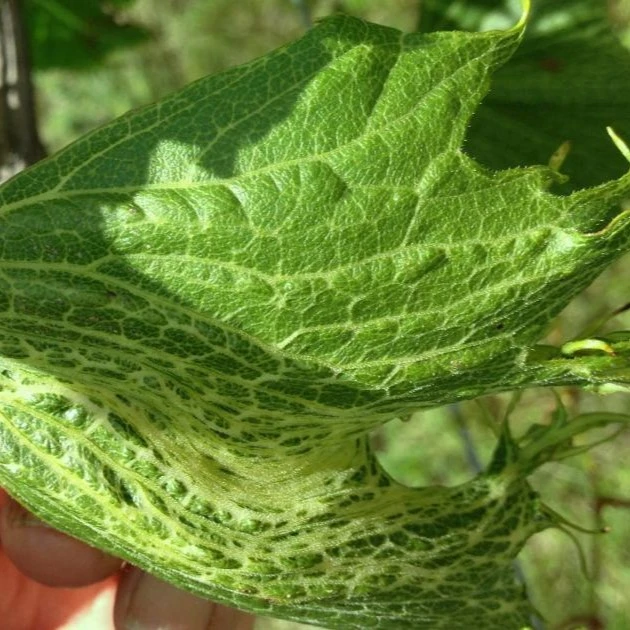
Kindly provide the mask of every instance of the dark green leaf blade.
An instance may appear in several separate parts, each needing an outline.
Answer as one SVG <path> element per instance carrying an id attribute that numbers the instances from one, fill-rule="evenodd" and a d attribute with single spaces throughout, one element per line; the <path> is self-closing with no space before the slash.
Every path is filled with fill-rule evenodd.
<path id="1" fill-rule="evenodd" d="M 630 139 L 630 51 L 622 46 L 611 29 L 606 11 L 606 3 L 595 0 L 540 0 L 534 3 L 534 14 L 522 45 L 510 61 L 494 77 L 492 90 L 473 119 L 466 145 L 467 152 L 482 163 L 496 170 L 529 164 L 546 163 L 557 148 L 566 141 L 571 142 L 571 150 L 560 170 L 570 178 L 566 188 L 574 190 L 591 186 L 622 176 L 629 166 L 608 138 L 605 127 L 612 126 L 623 138 Z"/>
<path id="2" fill-rule="evenodd" d="M 33 63 L 35 68 L 39 70 L 54 68 L 85 68 L 96 65 L 108 54 L 117 49 L 132 46 L 147 40 L 150 34 L 147 30 L 135 24 L 125 23 L 115 12 L 129 2 L 93 0 L 88 2 L 81 0 L 24 0 L 24 13 Z"/>

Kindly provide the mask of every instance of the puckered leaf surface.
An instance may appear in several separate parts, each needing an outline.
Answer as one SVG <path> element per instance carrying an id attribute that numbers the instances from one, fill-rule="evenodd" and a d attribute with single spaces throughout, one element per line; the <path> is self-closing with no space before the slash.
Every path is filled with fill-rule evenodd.
<path id="1" fill-rule="evenodd" d="M 151 107 L 130 113 L 0 187 L 0 386 L 0 483 L 46 520 L 191 591 L 252 610 L 339 628 L 519 628 L 527 623 L 529 607 L 509 565 L 529 535 L 549 524 L 525 481 L 503 474 L 500 465 L 462 488 L 414 490 L 397 485 L 379 470 L 365 438 L 370 429 L 397 412 L 533 383 L 596 382 L 598 367 L 573 368 L 571 358 L 543 362 L 529 353 L 552 316 L 630 244 L 630 220 L 621 203 L 630 193 L 630 176 L 563 198 L 547 191 L 558 176 L 545 167 L 487 172 L 460 151 L 467 123 L 486 91 L 491 73 L 511 56 L 522 31 L 409 35 L 348 18 L 327 20 L 298 42 L 247 65 L 201 81 Z"/>

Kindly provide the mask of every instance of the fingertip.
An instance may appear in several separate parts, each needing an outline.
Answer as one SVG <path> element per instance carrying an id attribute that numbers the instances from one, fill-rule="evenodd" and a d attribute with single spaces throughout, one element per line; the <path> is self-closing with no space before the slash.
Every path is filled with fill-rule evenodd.
<path id="1" fill-rule="evenodd" d="M 207 628 L 213 612 L 213 603 L 200 599 L 189 593 L 182 591 L 159 579 L 136 568 L 132 567 L 122 575 L 114 608 L 115 626 L 117 630 L 148 630 L 152 628 L 167 628 L 171 630 L 203 630 Z"/>
<path id="2" fill-rule="evenodd" d="M 114 611 L 115 626 L 117 630 L 147 630 L 155 628 L 167 628 L 171 630 L 252 630 L 255 618 L 250 615 L 200 598 L 181 590 L 134 567 L 122 574 Z"/>
<path id="3" fill-rule="evenodd" d="M 67 535 L 49 527 L 35 517 L 13 500 L 9 499 L 0 511 L 0 537 L 5 553 L 20 571 L 32 579 L 44 585 L 58 587 L 81 587 L 101 581 L 113 574 L 120 569 L 122 561 Z"/>
<path id="4" fill-rule="evenodd" d="M 255 621 L 255 616 L 236 609 L 216 604 L 210 624 L 206 630 L 253 630 Z"/>

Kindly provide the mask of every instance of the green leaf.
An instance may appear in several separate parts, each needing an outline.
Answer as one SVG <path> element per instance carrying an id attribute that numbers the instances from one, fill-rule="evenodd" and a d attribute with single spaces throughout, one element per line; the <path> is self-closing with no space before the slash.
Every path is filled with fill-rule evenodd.
<path id="1" fill-rule="evenodd" d="M 510 564 L 530 534 L 552 524 L 521 474 L 513 475 L 501 447 L 490 472 L 459 488 L 405 489 L 381 472 L 367 443 L 369 431 L 397 413 L 530 384 L 608 383 L 616 355 L 596 364 L 532 348 L 553 316 L 630 244 L 630 213 L 620 205 L 630 194 L 630 176 L 562 198 L 547 190 L 560 176 L 544 167 L 492 172 L 483 169 L 460 151 L 468 121 L 487 90 L 490 76 L 518 46 L 521 26 L 505 32 L 411 35 L 342 17 L 324 21 L 301 40 L 249 64 L 196 83 L 153 106 L 130 113 L 0 187 L 0 414 L 0 483 L 45 520 L 193 592 L 250 610 L 340 628 L 518 628 L 527 624 L 530 608 Z"/>
<path id="2" fill-rule="evenodd" d="M 28 33 L 34 67 L 41 70 L 57 67 L 84 68 L 96 65 L 102 58 L 113 50 L 137 44 L 148 39 L 149 33 L 142 27 L 124 22 L 124 18 L 116 14 L 116 10 L 130 4 L 134 0 L 110 0 L 106 2 L 98 0 L 24 0 L 24 16 Z"/>
<path id="3" fill-rule="evenodd" d="M 630 51 L 622 46 L 613 33 L 608 20 L 606 3 L 599 0 L 537 0 L 534 4 L 534 12 L 522 45 L 507 64 L 495 74 L 491 92 L 473 119 L 466 144 L 467 151 L 481 163 L 496 169 L 547 162 L 555 150 L 564 142 L 570 142 L 571 149 L 560 170 L 569 177 L 568 188 L 577 189 L 592 186 L 621 176 L 627 169 L 627 163 L 609 140 L 605 127 L 611 126 L 623 137 L 630 139 Z M 484 14 L 487 22 L 492 18 L 492 14 Z"/>

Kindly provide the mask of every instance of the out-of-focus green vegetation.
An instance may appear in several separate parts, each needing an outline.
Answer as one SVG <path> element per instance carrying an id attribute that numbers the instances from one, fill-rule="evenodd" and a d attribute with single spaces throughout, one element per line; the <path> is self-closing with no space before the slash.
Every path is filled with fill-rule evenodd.
<path id="1" fill-rule="evenodd" d="M 89 68 L 101 62 L 111 51 L 131 46 L 147 39 L 149 33 L 145 28 L 130 21 L 123 10 L 133 4 L 134 0 L 33 0 L 23 0 L 23 14 L 29 39 L 32 64 L 38 69 L 63 68 Z"/>
<path id="2" fill-rule="evenodd" d="M 301 12 L 290 0 L 137 0 L 128 4 L 127 10 L 116 10 L 117 20 L 123 24 L 132 24 L 148 30 L 149 40 L 139 45 L 114 49 L 102 64 L 83 72 L 54 69 L 37 73 L 36 80 L 41 117 L 42 134 L 49 151 L 53 152 L 89 130 L 131 109 L 154 101 L 167 93 L 201 77 L 250 60 L 300 36 L 306 28 Z M 313 20 L 341 9 L 362 17 L 409 31 L 415 29 L 418 12 L 417 0 L 350 0 L 343 2 L 332 0 L 318 0 L 309 3 L 309 12 Z M 76 0 L 57 0 L 60 5 Z"/>
<path id="3" fill-rule="evenodd" d="M 55 151 L 88 130 L 132 108 L 141 106 L 199 77 L 245 62 L 300 35 L 306 27 L 298 3 L 285 0 L 139 0 L 117 10 L 117 20 L 145 29 L 150 38 L 134 46 L 114 49 L 101 64 L 86 71 L 51 69 L 37 71 L 36 83 L 42 133 L 49 151 Z M 520 556 L 531 596 L 552 630 L 591 629 L 626 630 L 630 625 L 630 468 L 627 464 L 630 447 L 629 431 L 617 438 L 562 464 L 545 465 L 531 480 L 547 503 L 569 520 L 591 529 L 609 525 L 611 532 L 601 535 L 577 534 L 587 562 L 588 577 L 582 573 L 575 545 L 564 533 L 549 530 L 534 537 Z M 463 436 L 462 423 L 482 465 L 488 460 L 495 439 L 488 423 L 499 422 L 505 412 L 506 395 L 422 413 L 405 422 L 395 420 L 373 437 L 385 467 L 401 482 L 412 485 L 461 483 L 476 474 Z M 630 257 L 624 258 L 567 308 L 548 335 L 555 344 L 576 336 L 593 321 L 630 301 Z M 414 30 L 419 22 L 419 0 L 314 0 L 308 4 L 313 20 L 339 9 L 405 30 Z M 515 432 L 524 431 L 530 423 L 548 418 L 556 403 L 553 394 L 544 390 L 527 392 L 511 419 Z M 630 397 L 619 393 L 605 398 L 574 390 L 558 391 L 565 405 L 573 412 L 603 409 L 628 412 Z M 630 0 L 615 0 L 610 3 L 612 20 L 622 40 L 630 46 Z M 258 630 L 293 630 L 306 627 L 286 622 L 259 620 Z M 630 329 L 630 311 L 609 320 L 608 329 Z"/>

